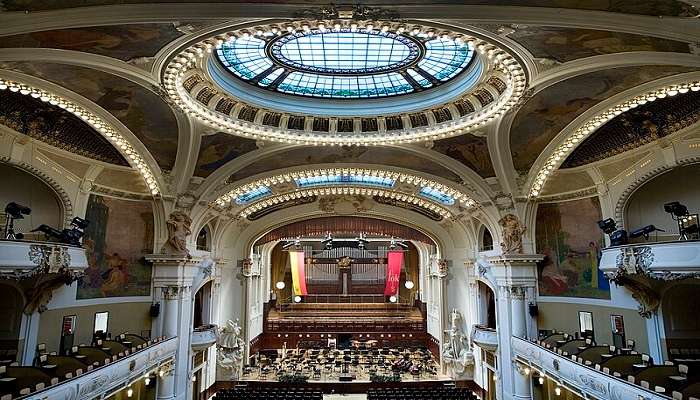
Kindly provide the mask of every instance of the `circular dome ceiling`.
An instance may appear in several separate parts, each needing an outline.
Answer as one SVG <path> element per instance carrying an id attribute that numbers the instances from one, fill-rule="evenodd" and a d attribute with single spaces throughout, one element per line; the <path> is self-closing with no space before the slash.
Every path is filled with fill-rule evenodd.
<path id="1" fill-rule="evenodd" d="M 225 68 L 239 78 L 256 86 L 283 93 L 304 96 L 340 99 L 371 98 L 393 96 L 419 91 L 436 86 L 453 78 L 465 69 L 473 57 L 473 49 L 465 42 L 458 43 L 450 38 L 439 38 L 426 34 L 410 37 L 403 34 L 386 30 L 343 28 L 334 29 L 316 28 L 281 35 L 271 32 L 267 35 L 234 37 L 217 47 L 216 54 L 218 59 Z"/>

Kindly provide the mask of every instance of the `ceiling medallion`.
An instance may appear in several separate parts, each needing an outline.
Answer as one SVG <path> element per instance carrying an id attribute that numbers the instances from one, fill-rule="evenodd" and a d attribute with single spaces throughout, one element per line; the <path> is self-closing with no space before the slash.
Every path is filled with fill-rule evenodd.
<path id="1" fill-rule="evenodd" d="M 175 53 L 162 71 L 163 84 L 169 96 L 184 112 L 216 129 L 241 136 L 287 143 L 318 145 L 359 145 L 407 143 L 430 140 L 462 134 L 482 126 L 501 116 L 517 103 L 525 90 L 527 78 L 522 64 L 499 45 L 469 34 L 441 28 L 393 21 L 336 21 L 277 21 L 265 25 L 236 29 L 205 38 Z M 435 104 L 427 106 L 451 108 L 449 119 L 414 118 L 412 113 L 429 113 L 430 109 L 416 111 L 416 104 L 425 104 L 429 96 Z M 339 115 L 355 118 L 375 119 L 363 127 L 348 128 L 336 122 L 315 124 L 314 117 L 337 119 Z M 323 114 L 314 115 L 314 99 L 320 107 L 332 107 Z M 449 101 L 464 101 L 468 96 L 472 104 L 453 104 Z M 263 120 L 266 114 L 282 114 Z M 361 113 L 354 114 L 357 107 L 365 107 Z M 433 91 L 436 86 L 445 86 L 445 90 Z M 250 91 L 239 85 L 253 85 Z M 384 101 L 375 105 L 372 100 Z"/>

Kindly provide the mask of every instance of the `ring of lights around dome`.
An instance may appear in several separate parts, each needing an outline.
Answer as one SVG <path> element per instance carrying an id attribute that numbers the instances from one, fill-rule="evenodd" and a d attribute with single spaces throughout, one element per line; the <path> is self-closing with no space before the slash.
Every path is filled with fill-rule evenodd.
<path id="1" fill-rule="evenodd" d="M 323 131 L 314 131 L 307 125 L 301 128 L 293 128 L 277 125 L 265 125 L 258 121 L 241 119 L 240 114 L 233 116 L 230 108 L 225 112 L 218 110 L 215 104 L 206 103 L 213 98 L 215 102 L 228 101 L 241 107 L 253 107 L 261 112 L 295 113 L 297 109 L 289 111 L 287 106 L 277 108 L 269 106 L 282 97 L 295 98 L 299 109 L 306 110 L 305 117 L 310 118 L 317 114 L 312 104 L 322 107 L 335 99 L 326 99 L 309 103 L 314 98 L 299 96 L 270 96 L 267 102 L 248 100 L 236 97 L 240 89 L 235 93 L 222 87 L 213 77 L 217 71 L 210 71 L 210 64 L 219 64 L 210 54 L 231 38 L 239 38 L 294 31 L 315 30 L 325 24 L 330 27 L 333 22 L 275 22 L 262 26 L 238 28 L 196 41 L 172 55 L 169 62 L 162 67 L 162 79 L 168 95 L 187 114 L 216 129 L 236 135 L 287 143 L 322 145 L 357 145 L 406 143 L 436 139 L 462 134 L 480 127 L 502 115 L 520 99 L 526 86 L 527 79 L 523 66 L 512 54 L 498 45 L 466 33 L 451 30 L 392 22 L 358 25 L 353 22 L 341 20 L 337 22 L 338 29 L 349 26 L 359 30 L 379 29 L 397 33 L 406 32 L 417 35 L 433 36 L 465 43 L 476 50 L 470 69 L 479 64 L 483 70 L 478 81 L 471 85 L 450 87 L 458 92 L 448 94 L 450 99 L 440 98 L 440 107 L 452 106 L 450 100 L 461 101 L 468 99 L 475 105 L 463 113 L 453 114 L 447 120 L 433 121 L 415 126 L 412 122 L 391 130 L 382 128 L 371 131 L 358 130 L 340 131 L 332 127 Z M 407 119 L 406 112 L 416 111 L 427 112 L 424 101 L 431 93 L 446 94 L 441 87 L 404 96 L 385 98 L 371 108 L 365 105 L 374 99 L 364 99 L 360 102 L 336 99 L 335 103 L 346 104 L 348 109 L 356 105 L 369 108 L 380 122 L 389 117 Z M 243 82 L 239 79 L 230 78 L 229 83 L 234 86 L 238 81 L 251 90 L 244 90 L 257 97 L 262 92 L 276 93 Z M 405 108 L 401 111 L 392 109 L 392 101 L 400 99 L 412 108 Z M 183 85 L 185 80 L 197 75 L 198 84 L 187 89 Z M 485 83 L 495 76 L 500 80 L 498 91 Z M 475 96 L 483 91 L 490 91 L 485 102 L 478 103 Z M 444 84 L 445 90 L 459 80 L 464 74 Z M 196 96 L 189 91 L 208 91 Z M 354 111 L 351 115 L 357 117 L 358 113 Z"/>
<path id="2" fill-rule="evenodd" d="M 465 208 L 472 208 L 478 205 L 471 197 L 457 189 L 430 179 L 406 173 L 386 170 L 357 168 L 324 168 L 318 169 L 300 170 L 261 178 L 236 187 L 219 196 L 213 203 L 220 208 L 232 207 L 243 208 L 239 214 L 242 218 L 276 204 L 304 197 L 338 194 L 359 194 L 371 196 L 379 196 L 408 202 L 427 210 L 435 212 L 444 218 L 451 216 L 453 207 L 458 213 Z"/>
<path id="3" fill-rule="evenodd" d="M 621 114 L 629 110 L 657 99 L 691 91 L 700 91 L 700 81 L 695 80 L 684 83 L 667 85 L 633 97 L 607 109 L 590 118 L 572 131 L 555 149 L 546 159 L 529 186 L 529 198 L 537 198 L 542 190 L 548 178 L 566 159 L 580 143 L 609 121 Z"/>
<path id="4" fill-rule="evenodd" d="M 159 195 L 160 191 L 155 176 L 146 162 L 133 146 L 113 127 L 106 121 L 92 112 L 70 100 L 31 85 L 13 80 L 0 78 L 0 91 L 4 90 L 8 90 L 32 97 L 59 107 L 71 113 L 82 120 L 98 132 L 108 139 L 111 144 L 120 152 L 133 168 L 139 172 L 153 196 Z"/>

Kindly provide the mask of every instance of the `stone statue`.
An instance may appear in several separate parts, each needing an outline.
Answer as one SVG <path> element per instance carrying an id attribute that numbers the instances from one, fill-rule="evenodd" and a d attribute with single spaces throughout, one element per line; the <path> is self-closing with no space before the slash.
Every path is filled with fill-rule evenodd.
<path id="1" fill-rule="evenodd" d="M 243 358 L 244 342 L 242 338 L 242 331 L 238 319 L 234 321 L 229 320 L 226 325 L 219 330 L 217 344 L 217 362 L 220 367 L 228 372 L 231 380 L 237 379 L 240 366 Z"/>
<path id="2" fill-rule="evenodd" d="M 445 336 L 442 351 L 442 357 L 446 364 L 452 371 L 455 376 L 459 376 L 464 375 L 468 367 L 474 365 L 474 360 L 472 352 L 469 347 L 468 337 L 464 332 L 462 326 L 463 322 L 463 318 L 460 312 L 454 308 L 450 314 L 450 328 L 444 332 Z"/>
<path id="3" fill-rule="evenodd" d="M 167 240 L 161 249 L 162 254 L 191 257 L 186 245 L 186 237 L 191 234 L 191 230 L 190 226 L 192 221 L 188 215 L 180 211 L 176 211 L 171 213 L 166 223 L 168 231 L 168 238 Z"/>
<path id="4" fill-rule="evenodd" d="M 511 214 L 507 214 L 499 220 L 499 224 L 502 228 L 502 235 L 503 239 L 501 243 L 502 252 L 505 254 L 523 254 L 523 248 L 522 237 L 527 228 L 520 223 L 517 216 Z"/>

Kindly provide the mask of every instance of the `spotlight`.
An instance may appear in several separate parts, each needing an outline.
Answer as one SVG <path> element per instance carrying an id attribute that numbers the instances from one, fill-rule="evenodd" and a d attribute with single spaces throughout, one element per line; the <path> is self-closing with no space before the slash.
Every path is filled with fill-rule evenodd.
<path id="1" fill-rule="evenodd" d="M 333 238 L 330 232 L 327 232 L 326 236 L 325 237 L 321 242 L 327 250 L 328 249 L 332 249 L 333 247 Z"/>
<path id="2" fill-rule="evenodd" d="M 150 378 L 148 377 L 146 377 L 144 381 L 145 385 L 149 385 L 150 383 Z"/>
<path id="3" fill-rule="evenodd" d="M 397 298 L 397 297 L 393 295 L 389 297 L 389 301 L 392 303 L 396 303 L 398 299 Z"/>
<path id="4" fill-rule="evenodd" d="M 406 281 L 404 285 L 406 289 L 410 289 L 409 290 L 414 288 L 414 282 L 409 280 L 410 281 Z"/>
<path id="5" fill-rule="evenodd" d="M 392 236 L 391 241 L 389 246 L 390 247 L 388 248 L 393 250 L 398 248 L 399 247 L 405 250 L 408 249 L 409 246 L 403 241 L 397 240 L 393 237 Z"/>
<path id="6" fill-rule="evenodd" d="M 288 241 L 282 245 L 282 249 L 287 250 L 293 247 L 296 249 L 302 248 L 301 247 L 301 241 L 300 237 L 296 237 L 293 241 Z"/>
<path id="7" fill-rule="evenodd" d="M 649 234 L 654 232 L 657 231 L 665 232 L 666 231 L 658 228 L 657 228 L 653 225 L 648 225 L 646 226 L 633 231 L 629 234 L 629 238 L 634 238 L 641 237 L 643 236 L 647 241 L 649 238 Z"/>
<path id="8" fill-rule="evenodd" d="M 699 226 L 699 214 L 689 214 L 691 215 L 684 216 L 679 219 L 679 226 L 681 234 L 681 239 L 687 240 L 690 238 L 697 239 L 700 231 Z"/>
<path id="9" fill-rule="evenodd" d="M 281 281 L 278 281 L 275 286 L 279 290 L 283 290 L 286 286 L 285 282 Z"/>
<path id="10" fill-rule="evenodd" d="M 297 295 L 298 296 L 294 296 L 294 302 L 296 303 L 300 303 L 302 301 L 302 297 Z"/>
<path id="11" fill-rule="evenodd" d="M 676 217 L 681 217 L 689 214 L 688 213 L 687 207 L 676 201 L 673 202 L 671 202 L 664 204 L 664 208 L 665 212 L 669 213 Z"/>
<path id="12" fill-rule="evenodd" d="M 127 395 L 128 397 L 132 397 L 133 395 L 133 389 L 129 388 L 127 391 Z"/>
<path id="13" fill-rule="evenodd" d="M 355 239 L 358 243 L 358 248 L 361 250 L 363 250 L 368 242 L 368 240 L 366 240 L 365 235 L 362 231 L 356 239 Z"/>
<path id="14" fill-rule="evenodd" d="M 544 383 L 544 379 L 541 375 L 538 379 L 538 383 L 541 385 L 545 384 Z"/>
<path id="15" fill-rule="evenodd" d="M 616 229 L 616 225 L 615 221 L 611 218 L 606 218 L 608 219 L 601 220 L 597 222 L 597 223 L 599 227 L 604 233 L 609 235 L 615 231 Z"/>
<path id="16" fill-rule="evenodd" d="M 75 246 L 81 246 L 80 240 L 84 235 L 84 228 L 88 226 L 89 221 L 75 216 L 71 223 L 72 228 L 68 229 L 59 230 L 44 224 L 43 224 L 30 232 L 41 232 L 45 234 L 47 238 L 53 238 L 62 243 Z"/>
<path id="17" fill-rule="evenodd" d="M 25 236 L 21 233 L 16 233 L 14 230 L 14 219 L 24 219 L 23 215 L 28 215 L 32 212 L 30 208 L 22 205 L 15 202 L 9 202 L 5 208 L 5 212 L 7 217 L 5 227 L 5 239 L 12 240 L 20 240 Z"/>
<path id="18" fill-rule="evenodd" d="M 555 389 L 555 393 L 558 397 L 559 396 L 561 395 L 561 389 L 558 385 Z"/>

